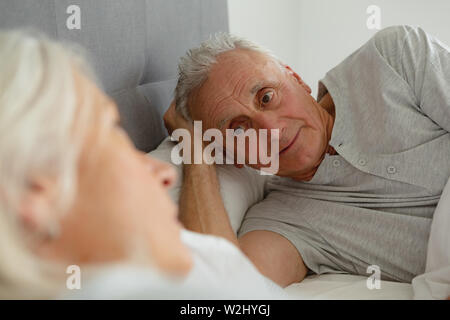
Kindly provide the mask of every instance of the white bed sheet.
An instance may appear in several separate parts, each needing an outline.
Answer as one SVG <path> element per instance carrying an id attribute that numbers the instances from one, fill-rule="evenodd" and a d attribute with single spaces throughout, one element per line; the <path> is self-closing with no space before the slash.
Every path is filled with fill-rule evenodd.
<path id="1" fill-rule="evenodd" d="M 381 281 L 380 289 L 375 289 L 369 290 L 366 284 L 368 277 L 343 274 L 325 274 L 319 275 L 309 276 L 299 283 L 288 286 L 285 290 L 293 299 L 309 299 L 313 300 L 317 299 L 356 300 L 408 300 L 413 298 L 413 289 L 411 284 L 407 283 L 402 283 L 387 281 Z"/>

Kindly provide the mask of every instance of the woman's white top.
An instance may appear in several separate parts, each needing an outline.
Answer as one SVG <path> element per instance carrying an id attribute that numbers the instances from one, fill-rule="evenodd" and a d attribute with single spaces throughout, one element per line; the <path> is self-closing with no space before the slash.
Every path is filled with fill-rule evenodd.
<path id="1" fill-rule="evenodd" d="M 193 260 L 193 267 L 187 276 L 182 278 L 170 277 L 151 267 L 138 267 L 130 265 L 115 265 L 98 269 L 85 280 L 81 279 L 81 289 L 66 290 L 62 295 L 64 299 L 185 299 L 189 300 L 196 299 L 288 299 L 287 295 L 281 287 L 262 275 L 258 271 L 246 256 L 228 240 L 214 236 L 201 234 L 183 230 L 180 238 L 192 252 Z"/>

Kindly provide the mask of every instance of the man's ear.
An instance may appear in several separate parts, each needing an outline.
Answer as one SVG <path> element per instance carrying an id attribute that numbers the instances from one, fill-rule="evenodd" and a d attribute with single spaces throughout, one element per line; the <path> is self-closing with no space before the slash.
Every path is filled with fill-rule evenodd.
<path id="1" fill-rule="evenodd" d="M 312 91 L 311 89 L 302 79 L 295 71 L 293 71 L 291 67 L 287 65 L 283 66 L 286 68 L 288 73 L 293 76 L 306 91 L 310 94 L 312 93 Z"/>
<path id="2" fill-rule="evenodd" d="M 31 231 L 41 231 L 46 228 L 50 220 L 54 219 L 56 192 L 57 189 L 56 182 L 52 179 L 41 177 L 36 177 L 30 181 L 24 194 L 20 200 L 19 207 L 17 211 L 20 219 L 26 228 L 27 228 Z"/>

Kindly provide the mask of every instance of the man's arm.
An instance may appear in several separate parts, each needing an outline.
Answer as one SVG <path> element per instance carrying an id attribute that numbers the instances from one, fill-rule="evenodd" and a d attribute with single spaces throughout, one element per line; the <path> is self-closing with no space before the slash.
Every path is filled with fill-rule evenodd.
<path id="1" fill-rule="evenodd" d="M 215 165 L 199 164 L 183 164 L 183 181 L 180 198 L 179 207 L 179 219 L 187 229 L 197 232 L 206 234 L 210 234 L 222 237 L 230 241 L 234 244 L 239 247 L 237 238 L 233 231 L 225 208 L 220 194 L 220 190 Z"/>
<path id="2" fill-rule="evenodd" d="M 450 132 L 450 51 L 448 47 L 437 39 L 426 33 L 420 27 L 410 30 L 405 40 L 401 57 L 404 75 L 414 92 L 419 101 L 420 107 L 426 115 L 427 115 L 443 129 Z"/>
<path id="3" fill-rule="evenodd" d="M 201 165 L 184 165 L 183 183 L 180 197 L 179 210 L 179 216 L 181 221 L 186 228 L 199 233 L 210 234 L 222 237 L 232 242 L 244 253 L 261 273 L 283 287 L 303 280 L 307 273 L 307 269 L 297 249 L 289 240 L 278 234 L 270 231 L 260 230 L 249 232 L 238 240 L 233 231 L 221 197 L 215 165 Z"/>
<path id="4" fill-rule="evenodd" d="M 183 164 L 183 179 L 179 202 L 179 219 L 186 229 L 201 233 L 214 235 L 222 237 L 230 241 L 239 247 L 237 239 L 232 227 L 221 197 L 219 184 L 215 165 L 204 164 Z M 190 132 L 191 140 L 191 151 L 195 151 L 194 144 L 194 136 L 193 125 L 176 112 L 175 103 L 173 100 L 170 106 L 164 115 L 164 123 L 170 135 L 174 129 L 181 128 L 185 129 Z M 202 156 L 203 150 L 197 150 Z M 195 157 L 191 155 L 193 161 Z"/>
<path id="5" fill-rule="evenodd" d="M 396 26 L 387 28 L 375 34 L 375 42 L 380 54 L 385 58 L 388 63 L 410 87 L 412 92 L 416 98 L 417 104 L 421 111 L 446 131 L 450 132 L 450 48 L 443 43 L 420 28 L 405 26 Z"/>

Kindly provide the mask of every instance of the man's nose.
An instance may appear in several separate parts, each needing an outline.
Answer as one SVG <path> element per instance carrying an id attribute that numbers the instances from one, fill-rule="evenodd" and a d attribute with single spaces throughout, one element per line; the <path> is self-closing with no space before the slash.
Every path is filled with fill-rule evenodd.
<path id="1" fill-rule="evenodd" d="M 150 157 L 148 157 L 148 161 L 150 166 L 151 171 L 153 172 L 155 176 L 164 188 L 169 188 L 173 186 L 176 181 L 176 171 L 171 165 L 161 161 L 155 159 Z"/>
<path id="2" fill-rule="evenodd" d="M 260 112 L 256 115 L 254 116 L 253 121 L 253 126 L 256 130 L 261 129 L 266 129 L 270 132 L 271 129 L 279 129 L 279 133 L 281 134 L 285 130 L 286 124 L 275 112 L 269 112 L 265 111 L 267 112 Z"/>

